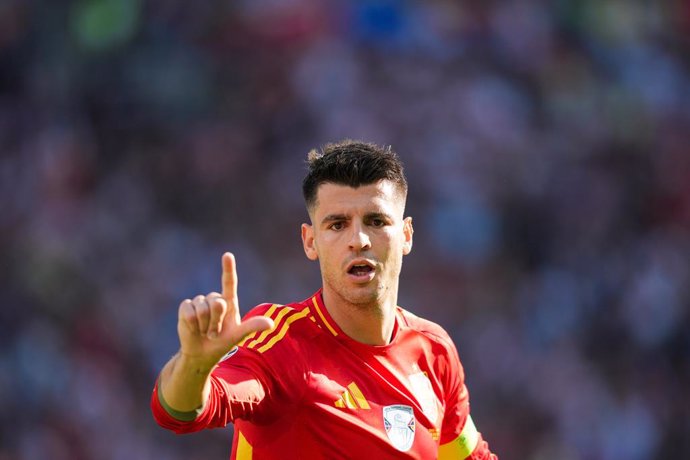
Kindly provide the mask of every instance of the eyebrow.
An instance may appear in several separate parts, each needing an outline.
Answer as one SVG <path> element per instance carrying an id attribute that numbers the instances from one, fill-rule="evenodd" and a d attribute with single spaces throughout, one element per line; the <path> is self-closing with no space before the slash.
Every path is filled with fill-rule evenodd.
<path id="1" fill-rule="evenodd" d="M 369 220 L 373 219 L 392 220 L 393 220 L 392 216 L 386 213 L 380 212 L 371 212 L 373 213 L 368 213 L 364 215 L 365 219 L 369 219 Z"/>
<path id="2" fill-rule="evenodd" d="M 321 223 L 326 223 L 336 221 L 346 221 L 352 219 L 345 214 L 331 214 L 326 216 L 322 219 Z M 388 220 L 392 220 L 392 218 L 389 214 L 381 212 L 371 212 L 365 214 L 364 217 L 365 220 L 378 219 Z"/>
<path id="3" fill-rule="evenodd" d="M 335 221 L 349 220 L 349 217 L 344 214 L 331 214 L 324 217 L 321 222 L 324 223 Z"/>

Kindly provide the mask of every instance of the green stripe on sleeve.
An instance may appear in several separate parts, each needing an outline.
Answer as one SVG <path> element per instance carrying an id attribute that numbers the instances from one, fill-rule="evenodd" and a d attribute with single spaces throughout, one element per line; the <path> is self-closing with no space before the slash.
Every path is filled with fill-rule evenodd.
<path id="1" fill-rule="evenodd" d="M 164 409 L 168 414 L 174 418 L 179 421 L 188 422 L 195 420 L 198 416 L 203 410 L 203 406 L 201 406 L 195 410 L 186 412 L 178 411 L 169 406 L 165 400 L 164 400 L 160 386 L 160 381 L 159 379 L 157 393 L 159 402 Z"/>

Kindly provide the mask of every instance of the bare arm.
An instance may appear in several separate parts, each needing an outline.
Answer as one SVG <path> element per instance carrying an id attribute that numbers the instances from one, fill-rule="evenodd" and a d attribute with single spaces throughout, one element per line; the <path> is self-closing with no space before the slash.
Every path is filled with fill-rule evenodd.
<path id="1" fill-rule="evenodd" d="M 268 329 L 273 326 L 273 320 L 260 316 L 250 318 L 243 322 L 240 317 L 237 294 L 237 276 L 234 256 L 230 252 L 222 255 L 222 294 L 212 292 L 205 296 L 198 295 L 193 299 L 186 299 L 180 304 L 178 312 L 178 333 L 180 341 L 180 350 L 164 367 L 160 374 L 159 387 L 160 394 L 169 408 L 179 412 L 191 412 L 203 407 L 207 400 L 210 389 L 209 375 L 220 359 L 246 336 L 254 332 Z"/>

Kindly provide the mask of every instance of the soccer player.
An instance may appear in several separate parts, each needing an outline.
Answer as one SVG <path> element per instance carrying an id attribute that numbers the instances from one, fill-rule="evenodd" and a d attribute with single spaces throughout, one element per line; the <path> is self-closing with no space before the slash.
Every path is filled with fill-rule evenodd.
<path id="1" fill-rule="evenodd" d="M 311 224 L 301 224 L 303 248 L 309 260 L 319 261 L 323 287 L 305 301 L 284 304 L 261 304 L 240 320 L 235 259 L 229 252 L 222 256 L 222 290 L 184 300 L 179 306 L 178 327 L 180 350 L 162 369 L 150 400 L 154 416 L 160 425 L 181 434 L 225 425 L 231 421 L 235 426 L 231 459 L 456 459 L 496 460 L 472 421 L 463 370 L 451 338 L 440 326 L 416 316 L 397 305 L 398 287 L 403 256 L 411 252 L 413 239 L 412 218 L 403 216 L 408 188 L 401 163 L 392 149 L 348 140 L 309 154 L 309 170 L 302 187 Z"/>

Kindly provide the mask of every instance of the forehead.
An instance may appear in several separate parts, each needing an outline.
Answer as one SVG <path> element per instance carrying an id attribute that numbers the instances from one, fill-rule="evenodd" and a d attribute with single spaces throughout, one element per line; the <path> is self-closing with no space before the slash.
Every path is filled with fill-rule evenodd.
<path id="1" fill-rule="evenodd" d="M 375 183 L 354 188 L 349 186 L 331 183 L 323 183 L 317 188 L 316 204 L 314 210 L 315 216 L 338 213 L 346 214 L 358 212 L 385 212 L 393 215 L 404 211 L 404 198 L 394 183 L 388 180 L 382 180 Z"/>

